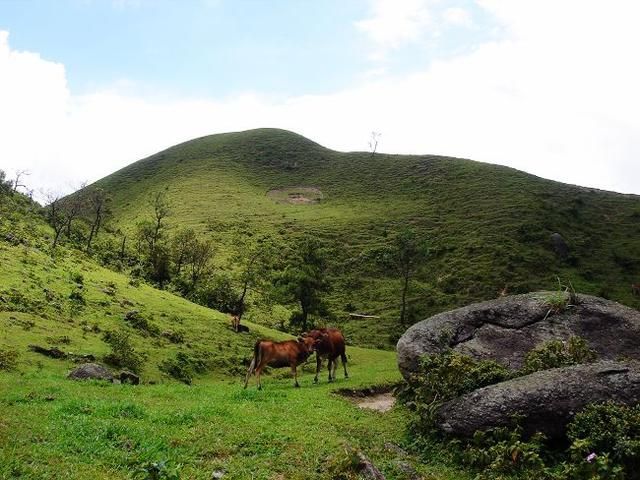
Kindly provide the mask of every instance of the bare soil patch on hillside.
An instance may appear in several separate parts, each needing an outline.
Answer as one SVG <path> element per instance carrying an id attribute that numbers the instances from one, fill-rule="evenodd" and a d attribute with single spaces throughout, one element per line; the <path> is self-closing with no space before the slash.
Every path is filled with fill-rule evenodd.
<path id="1" fill-rule="evenodd" d="M 313 187 L 307 187 L 298 186 L 294 187 L 290 187 L 274 189 L 267 192 L 267 196 L 278 203 L 285 203 L 297 205 L 307 205 L 320 203 L 324 196 L 320 189 Z"/>
<path id="2" fill-rule="evenodd" d="M 395 405 L 396 401 L 392 391 L 392 387 L 387 385 L 382 385 L 358 390 L 350 389 L 339 389 L 336 393 L 347 398 L 360 408 L 378 411 L 383 413 L 389 411 Z"/>

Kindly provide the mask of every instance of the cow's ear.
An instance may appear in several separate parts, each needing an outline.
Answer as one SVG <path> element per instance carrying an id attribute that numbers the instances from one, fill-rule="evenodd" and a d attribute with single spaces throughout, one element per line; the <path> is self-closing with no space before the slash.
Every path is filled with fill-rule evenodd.
<path id="1" fill-rule="evenodd" d="M 301 337 L 305 337 L 308 336 L 308 332 L 304 332 L 300 334 Z"/>
<path id="2" fill-rule="evenodd" d="M 303 343 L 304 342 L 304 338 L 300 336 L 300 338 L 299 336 L 297 340 L 299 343 Z"/>
<path id="3" fill-rule="evenodd" d="M 322 338 L 328 338 L 329 336 L 330 335 L 326 332 L 325 331 L 322 335 Z"/>

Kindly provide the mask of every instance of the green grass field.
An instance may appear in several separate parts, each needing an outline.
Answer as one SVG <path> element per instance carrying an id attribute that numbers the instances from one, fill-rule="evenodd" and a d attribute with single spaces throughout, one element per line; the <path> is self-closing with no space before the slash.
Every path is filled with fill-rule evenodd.
<path id="1" fill-rule="evenodd" d="M 405 444 L 408 412 L 398 405 L 388 413 L 360 410 L 351 400 L 335 393 L 336 389 L 391 385 L 399 381 L 394 352 L 348 347 L 350 379 L 342 378 L 341 370 L 335 383 L 327 384 L 325 370 L 318 385 L 313 385 L 314 358 L 303 369 L 300 389 L 295 389 L 288 369 L 273 370 L 263 378 L 264 389 L 258 392 L 253 379 L 249 389 L 243 390 L 244 375 L 256 338 L 288 339 L 287 335 L 249 322 L 250 333 L 235 334 L 229 327 L 227 316 L 189 302 L 173 294 L 131 281 L 129 277 L 101 267 L 83 253 L 61 246 L 52 256 L 49 246 L 51 233 L 33 205 L 17 195 L 10 206 L 0 210 L 0 353 L 17 352 L 17 365 L 10 371 L 0 371 L 0 479 L 91 479 L 160 478 L 211 479 L 213 472 L 225 472 L 224 479 L 334 479 L 337 471 L 356 479 L 354 472 L 341 466 L 349 464 L 345 448 L 359 448 L 391 479 L 407 479 L 400 462 L 408 461 L 431 479 L 467 478 L 438 457 L 424 464 L 411 456 L 406 458 L 388 446 Z M 77 354 L 92 354 L 100 361 L 110 349 L 101 337 L 106 330 L 125 330 L 137 350 L 146 356 L 139 386 L 67 380 L 65 375 L 77 365 L 71 360 L 49 358 L 29 350 L 29 344 L 56 348 Z M 192 386 L 181 384 L 159 369 L 159 364 L 180 352 L 206 359 L 207 371 L 196 375 Z M 175 344 L 163 335 L 153 335 L 127 324 L 125 314 L 133 309 L 138 311 L 161 332 L 182 331 L 183 341 Z M 164 465 L 159 476 L 153 476 L 153 465 Z"/>
<path id="2" fill-rule="evenodd" d="M 332 291 L 326 296 L 331 310 L 354 343 L 382 348 L 392 348 L 398 333 L 400 284 L 393 272 L 383 270 L 374 263 L 376 251 L 390 243 L 399 230 L 410 224 L 430 245 L 430 255 L 418 273 L 409 298 L 415 320 L 475 301 L 494 298 L 505 288 L 512 294 L 557 287 L 557 276 L 582 292 L 606 297 L 640 308 L 640 301 L 631 295 L 630 285 L 640 280 L 640 198 L 549 181 L 509 168 L 457 158 L 334 152 L 292 132 L 266 129 L 202 137 L 173 147 L 135 163 L 97 182 L 113 196 L 113 227 L 130 231 L 138 220 L 150 217 L 149 195 L 167 189 L 173 212 L 167 221 L 173 226 L 191 226 L 213 240 L 218 247 L 217 268 L 234 269 L 230 260 L 238 235 L 271 234 L 285 243 L 305 232 L 321 239 L 329 250 Z M 563 234 L 571 253 L 565 260 L 555 255 L 550 240 L 553 231 Z M 348 321 L 348 311 L 377 314 L 382 318 L 374 321 Z M 303 193 L 315 202 L 287 201 Z M 264 323 L 264 311 L 252 318 Z"/>

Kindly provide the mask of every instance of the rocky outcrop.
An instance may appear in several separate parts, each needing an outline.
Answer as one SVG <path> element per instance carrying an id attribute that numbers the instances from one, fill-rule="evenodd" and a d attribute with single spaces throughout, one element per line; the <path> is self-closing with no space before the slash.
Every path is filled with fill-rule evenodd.
<path id="1" fill-rule="evenodd" d="M 113 382 L 114 378 L 110 371 L 101 365 L 93 363 L 87 363 L 77 367 L 69 373 L 68 378 L 75 380 L 88 380 L 92 379 Z"/>
<path id="2" fill-rule="evenodd" d="M 437 425 L 441 430 L 454 435 L 470 437 L 478 430 L 512 426 L 514 417 L 518 418 L 526 436 L 540 431 L 550 438 L 558 438 L 564 435 L 567 425 L 574 415 L 590 403 L 613 401 L 630 405 L 640 402 L 640 362 L 623 362 L 602 361 L 595 363 L 541 371 L 480 389 L 443 404 L 437 412 Z"/>
<path id="3" fill-rule="evenodd" d="M 436 354 L 451 349 L 478 359 L 490 359 L 514 369 L 520 368 L 527 352 L 547 341 L 555 339 L 567 339 L 572 336 L 580 336 L 588 341 L 590 348 L 596 351 L 598 358 L 614 360 L 620 358 L 640 359 L 640 312 L 611 301 L 586 295 L 577 295 L 572 305 L 567 294 L 566 303 L 558 302 L 560 292 L 537 292 L 512 296 L 475 304 L 437 315 L 411 326 L 400 339 L 397 346 L 399 368 L 407 380 L 417 368 L 420 356 L 426 354 Z"/>

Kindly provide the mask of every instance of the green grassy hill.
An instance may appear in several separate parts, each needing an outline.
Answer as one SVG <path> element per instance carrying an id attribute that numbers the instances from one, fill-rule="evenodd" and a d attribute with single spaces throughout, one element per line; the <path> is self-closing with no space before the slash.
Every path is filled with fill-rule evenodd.
<path id="1" fill-rule="evenodd" d="M 311 383 L 315 364 L 304 367 L 300 389 L 294 389 L 288 369 L 273 371 L 263 379 L 264 391 L 242 389 L 245 367 L 257 337 L 282 339 L 289 336 L 248 322 L 250 333 L 236 334 L 230 330 L 227 315 L 194 304 L 165 291 L 158 290 L 98 265 L 91 257 L 64 244 L 51 251 L 52 231 L 44 221 L 40 207 L 19 194 L 0 199 L 0 479 L 211 479 L 214 472 L 224 472 L 224 479 L 334 479 L 336 472 L 353 475 L 345 445 L 361 449 L 391 478 L 408 479 L 398 462 L 408 459 L 384 445 L 405 442 L 407 414 L 401 407 L 384 414 L 360 409 L 334 390 L 394 384 L 400 377 L 393 352 L 348 347 L 351 378 L 327 384 L 325 372 L 319 385 Z M 106 331 L 123 331 L 143 360 L 140 386 L 66 380 L 67 373 L 77 365 L 73 358 L 54 359 L 32 351 L 29 346 L 54 347 L 75 355 L 93 355 L 101 364 L 111 349 L 104 340 Z M 198 363 L 192 386 L 178 382 L 160 365 L 185 357 Z M 438 459 L 416 467 L 433 479 L 469 478 Z M 146 322 L 132 322 L 129 312 L 135 310 Z"/>
<path id="2" fill-rule="evenodd" d="M 218 256 L 219 268 L 226 268 L 238 234 L 267 233 L 287 241 L 306 232 L 321 239 L 330 250 L 333 289 L 328 298 L 331 309 L 355 343 L 380 347 L 393 345 L 396 334 L 401 284 L 392 273 L 381 270 L 372 259 L 407 224 L 430 243 L 430 253 L 409 296 L 416 321 L 436 312 L 498 295 L 504 288 L 510 294 L 557 287 L 557 276 L 580 292 L 604 296 L 638 308 L 640 301 L 631 295 L 630 284 L 640 281 L 640 198 L 548 181 L 510 168 L 456 158 L 337 152 L 323 147 L 299 135 L 283 130 L 262 129 L 204 137 L 186 142 L 139 161 L 97 182 L 113 197 L 114 226 L 127 230 L 150 214 L 149 195 L 167 189 L 172 208 L 169 224 L 191 226 L 214 239 L 223 253 Z M 554 252 L 549 238 L 554 231 L 563 235 L 571 252 L 562 260 Z M 349 310 L 380 315 L 382 319 L 347 321 Z M 261 311 L 254 319 L 269 323 L 269 314 Z"/>

